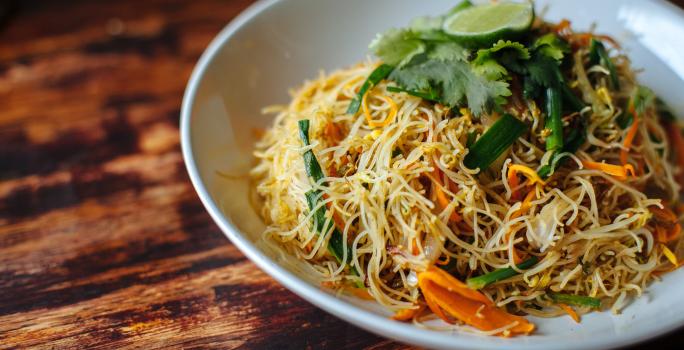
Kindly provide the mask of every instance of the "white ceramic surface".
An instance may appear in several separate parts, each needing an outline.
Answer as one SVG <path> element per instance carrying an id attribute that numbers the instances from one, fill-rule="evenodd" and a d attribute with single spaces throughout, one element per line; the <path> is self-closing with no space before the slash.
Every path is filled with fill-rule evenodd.
<path id="1" fill-rule="evenodd" d="M 556 349 L 613 348 L 649 339 L 684 325 L 684 305 L 681 301 L 684 271 L 680 270 L 665 277 L 663 282 L 653 284 L 642 298 L 635 301 L 620 315 L 597 313 L 585 316 L 579 325 L 564 317 L 552 319 L 531 319 L 540 327 L 533 336 L 508 339 L 486 337 L 460 332 L 436 332 L 389 320 L 386 312 L 372 303 L 356 300 L 336 298 L 281 267 L 274 258 L 254 245 L 263 227 L 247 200 L 247 180 L 225 180 L 216 171 L 233 174 L 246 174 L 252 161 L 251 154 L 254 142 L 251 131 L 253 127 L 267 127 L 272 117 L 260 115 L 262 106 L 288 102 L 287 90 L 318 74 L 320 69 L 329 70 L 350 65 L 367 57 L 367 45 L 377 32 L 403 25 L 416 16 L 439 14 L 455 4 L 457 0 L 268 0 L 257 2 L 226 27 L 209 46 L 197 65 L 188 85 L 182 106 L 181 127 L 183 152 L 190 177 L 206 209 L 226 235 L 257 265 L 289 289 L 319 307 L 349 322 L 386 337 L 426 347 L 450 349 Z M 672 5 L 661 0 L 546 0 L 537 2 L 537 7 L 550 20 L 571 19 L 575 28 L 586 29 L 597 22 L 597 31 L 610 34 L 622 41 L 636 67 L 645 68 L 640 81 L 651 87 L 671 105 L 679 115 L 684 115 L 684 53 L 684 13 Z"/>

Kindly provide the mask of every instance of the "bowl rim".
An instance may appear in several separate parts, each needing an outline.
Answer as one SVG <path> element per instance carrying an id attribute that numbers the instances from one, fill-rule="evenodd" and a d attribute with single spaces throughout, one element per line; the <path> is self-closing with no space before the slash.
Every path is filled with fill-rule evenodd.
<path id="1" fill-rule="evenodd" d="M 383 337 L 394 339 L 405 343 L 434 348 L 462 349 L 559 349 L 607 349 L 633 345 L 665 334 L 684 326 L 684 323 L 672 323 L 655 331 L 645 328 L 616 337 L 593 337 L 578 339 L 563 343 L 544 341 L 534 336 L 515 339 L 523 341 L 512 341 L 508 338 L 466 336 L 461 338 L 458 333 L 423 329 L 401 322 L 385 318 L 347 302 L 311 285 L 275 262 L 264 254 L 227 219 L 213 200 L 201 178 L 193 152 L 191 132 L 192 111 L 199 86 L 208 68 L 212 63 L 223 46 L 244 26 L 270 8 L 288 0 L 257 0 L 233 19 L 217 34 L 203 53 L 193 69 L 183 96 L 180 117 L 180 132 L 182 156 L 192 184 L 206 210 L 221 230 L 239 250 L 267 274 L 289 290 L 319 308 L 347 322 Z M 649 0 L 654 4 L 667 7 L 684 21 L 684 10 L 665 0 Z"/>

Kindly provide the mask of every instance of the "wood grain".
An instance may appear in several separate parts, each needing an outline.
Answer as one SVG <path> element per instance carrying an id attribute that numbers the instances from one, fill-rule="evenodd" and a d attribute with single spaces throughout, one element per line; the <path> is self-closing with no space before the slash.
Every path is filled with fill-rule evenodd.
<path id="1" fill-rule="evenodd" d="M 341 348 L 398 349 L 408 347 L 382 339 L 336 319 L 289 292 L 259 270 L 226 239 L 205 212 L 187 179 L 179 149 L 178 118 L 183 90 L 193 66 L 206 45 L 225 24 L 252 2 L 215 0 L 1 1 L 0 21 L 0 349 L 30 348 L 51 349 L 263 348 L 268 349 Z M 683 342 L 681 333 L 650 344 L 659 347 Z"/>

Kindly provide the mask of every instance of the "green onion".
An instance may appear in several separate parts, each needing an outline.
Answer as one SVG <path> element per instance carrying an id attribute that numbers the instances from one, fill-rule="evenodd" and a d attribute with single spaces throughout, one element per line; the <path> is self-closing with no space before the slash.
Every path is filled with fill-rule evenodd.
<path id="1" fill-rule="evenodd" d="M 347 110 L 347 114 L 356 114 L 360 107 L 363 97 L 369 89 L 381 82 L 384 78 L 385 79 L 395 68 L 386 64 L 382 64 L 374 70 L 366 80 L 359 91 L 357 95 L 351 102 Z"/>
<path id="2" fill-rule="evenodd" d="M 498 269 L 492 272 L 476 277 L 467 279 L 466 282 L 469 288 L 474 289 L 481 289 L 493 283 L 510 278 L 520 273 L 509 266 L 509 268 Z M 538 257 L 533 257 L 517 265 L 516 264 L 517 268 L 523 270 L 528 269 L 535 265 L 538 261 Z"/>
<path id="3" fill-rule="evenodd" d="M 408 94 L 414 96 L 427 100 L 432 101 L 439 101 L 440 97 L 438 93 L 431 88 L 427 92 L 405 89 L 395 86 L 387 87 L 387 91 L 395 93 L 399 93 L 403 92 Z"/>
<path id="4" fill-rule="evenodd" d="M 554 293 L 552 292 L 548 294 L 554 302 L 559 303 L 571 305 L 589 307 L 597 309 L 601 307 L 601 300 L 597 298 L 568 294 Z"/>
<path id="5" fill-rule="evenodd" d="M 576 153 L 586 140 L 586 119 L 581 116 L 579 123 L 570 128 L 570 131 L 565 139 L 563 150 L 555 153 L 551 158 L 550 164 L 546 164 L 539 169 L 537 173 L 541 178 L 545 179 L 552 175 L 553 173 L 565 158 L 572 154 Z"/>
<path id="6" fill-rule="evenodd" d="M 595 39 L 592 39 L 590 51 L 590 59 L 591 63 L 595 64 L 599 63 L 606 68 L 607 68 L 610 74 L 611 88 L 618 90 L 620 89 L 620 85 L 616 67 L 610 58 L 606 50 L 604 45 L 599 41 Z"/>
<path id="7" fill-rule="evenodd" d="M 477 138 L 477 134 L 475 131 L 471 131 L 473 132 L 468 133 L 466 143 L 466 148 L 469 148 L 476 142 Z"/>
<path id="8" fill-rule="evenodd" d="M 343 262 L 344 252 L 344 245 L 343 236 L 330 220 L 330 226 L 325 226 L 327 209 L 324 205 L 316 209 L 323 193 L 319 190 L 312 190 L 305 193 L 306 198 L 309 210 L 314 211 L 312 218 L 316 231 L 320 234 L 326 234 L 332 226 L 333 230 L 328 241 L 328 251 L 342 264 L 346 264 L 348 260 Z M 309 177 L 316 183 L 320 182 L 325 176 L 312 150 L 308 150 L 303 154 L 305 169 Z M 306 119 L 298 121 L 300 138 L 305 146 L 310 146 L 309 132 L 310 121 Z M 351 259 L 352 252 L 350 246 L 347 246 L 347 259 Z M 358 275 L 356 269 L 350 265 L 352 272 Z"/>
<path id="9" fill-rule="evenodd" d="M 547 151 L 557 151 L 563 149 L 563 126 L 561 112 L 562 114 L 562 100 L 561 95 L 558 89 L 551 87 L 546 89 L 546 102 L 547 111 L 546 128 L 550 130 L 550 134 L 546 139 L 546 147 Z"/>
<path id="10" fill-rule="evenodd" d="M 475 169 L 479 168 L 481 172 L 486 169 L 523 134 L 527 131 L 527 125 L 516 118 L 509 114 L 505 114 L 497 121 L 469 148 L 469 152 L 464 160 L 464 164 L 471 169 Z"/>
<path id="11" fill-rule="evenodd" d="M 333 229 L 330 237 L 328 241 L 328 251 L 342 264 L 346 264 L 346 261 L 343 261 L 344 255 L 344 242 L 342 233 L 336 228 L 331 219 L 330 221 L 326 220 L 326 214 L 327 210 L 325 206 L 321 206 L 316 210 L 315 210 L 312 218 L 315 227 L 319 234 L 326 234 L 331 228 Z M 322 197 L 322 193 L 320 191 L 312 190 L 305 193 L 309 210 L 313 211 L 317 207 L 318 203 Z M 351 260 L 352 252 L 351 248 L 348 244 L 347 249 L 347 261 Z M 326 221 L 330 222 L 328 226 L 325 225 Z M 352 267 L 354 271 L 356 270 Z"/>
<path id="12" fill-rule="evenodd" d="M 312 178 L 315 183 L 317 183 L 322 180 L 325 176 L 318 161 L 317 160 L 312 150 L 307 150 L 303 155 L 304 160 L 305 170 L 308 176 Z M 304 146 L 310 146 L 309 131 L 310 121 L 306 119 L 298 121 L 299 131 L 300 137 Z"/>

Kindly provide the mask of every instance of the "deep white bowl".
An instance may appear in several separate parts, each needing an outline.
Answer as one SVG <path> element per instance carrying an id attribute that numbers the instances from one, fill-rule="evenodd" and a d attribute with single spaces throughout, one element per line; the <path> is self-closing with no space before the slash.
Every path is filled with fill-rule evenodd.
<path id="1" fill-rule="evenodd" d="M 248 202 L 248 180 L 229 180 L 216 173 L 246 174 L 253 162 L 252 153 L 255 140 L 251 129 L 270 126 L 271 117 L 262 115 L 260 111 L 265 105 L 288 102 L 288 89 L 316 76 L 321 69 L 330 70 L 351 65 L 367 57 L 367 45 L 375 34 L 388 28 L 402 26 L 418 15 L 434 15 L 444 12 L 459 0 L 345 0 L 269 0 L 257 2 L 228 25 L 209 46 L 197 65 L 188 84 L 182 107 L 181 130 L 183 153 L 190 177 L 203 203 L 214 220 L 235 245 L 257 265 L 290 290 L 319 307 L 351 323 L 382 336 L 425 347 L 451 349 L 573 349 L 618 347 L 649 339 L 684 325 L 684 304 L 681 300 L 684 272 L 680 270 L 666 276 L 663 282 L 654 283 L 643 297 L 636 300 L 619 315 L 596 313 L 585 316 L 581 324 L 574 324 L 567 316 L 551 319 L 532 319 L 540 327 L 533 336 L 508 339 L 481 336 L 460 332 L 437 332 L 390 320 L 386 312 L 373 303 L 352 299 L 339 299 L 279 265 L 277 259 L 255 245 L 264 226 Z M 684 115 L 684 53 L 684 15 L 681 10 L 662 0 L 546 0 L 537 2 L 537 8 L 550 20 L 570 19 L 576 28 L 587 29 L 594 23 L 598 24 L 597 31 L 610 34 L 619 39 L 629 52 L 635 66 L 646 69 L 639 79 L 662 96 L 680 115 Z"/>

